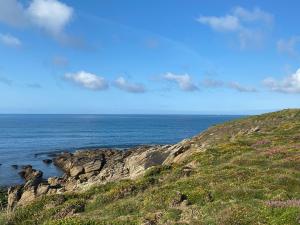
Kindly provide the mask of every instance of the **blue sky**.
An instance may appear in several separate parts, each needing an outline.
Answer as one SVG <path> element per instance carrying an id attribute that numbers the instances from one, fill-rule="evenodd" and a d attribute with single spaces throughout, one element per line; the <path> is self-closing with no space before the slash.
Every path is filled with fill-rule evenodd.
<path id="1" fill-rule="evenodd" d="M 194 114 L 249 114 L 288 108 L 300 108 L 300 54 L 299 1 L 253 1 L 155 0 L 91 0 L 87 1 L 73 0 L 0 0 L 0 113 L 126 113 L 167 114 L 171 113 Z"/>

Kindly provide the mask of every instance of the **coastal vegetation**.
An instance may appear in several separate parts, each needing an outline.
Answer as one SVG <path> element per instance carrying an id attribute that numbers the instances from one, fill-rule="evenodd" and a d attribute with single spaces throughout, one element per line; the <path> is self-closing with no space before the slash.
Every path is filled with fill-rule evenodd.
<path id="1" fill-rule="evenodd" d="M 7 188 L 3 187 L 0 187 L 0 209 L 3 210 L 7 207 Z"/>
<path id="2" fill-rule="evenodd" d="M 240 119 L 211 127 L 206 131 L 184 142 L 185 146 L 189 147 L 180 160 L 174 160 L 170 163 L 149 167 L 142 176 L 133 179 L 124 179 L 93 186 L 83 191 L 41 196 L 26 206 L 18 207 L 13 211 L 8 213 L 4 211 L 0 214 L 0 224 L 13 225 L 29 225 L 33 224 L 58 225 L 68 224 L 73 225 L 131 225 L 135 224 L 152 225 L 158 224 L 197 225 L 207 224 L 218 225 L 259 225 L 263 224 L 278 225 L 295 225 L 300 223 L 300 110 L 288 110 Z M 7 200 L 4 193 L 0 192 L 1 205 L 6 205 Z"/>

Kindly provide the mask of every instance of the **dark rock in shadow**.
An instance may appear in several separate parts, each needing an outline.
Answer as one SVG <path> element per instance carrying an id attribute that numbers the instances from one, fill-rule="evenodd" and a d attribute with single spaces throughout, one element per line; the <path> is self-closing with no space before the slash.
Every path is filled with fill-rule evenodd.
<path id="1" fill-rule="evenodd" d="M 45 159 L 44 158 L 43 163 L 47 164 L 51 164 L 52 162 L 52 160 L 50 159 Z"/>
<path id="2" fill-rule="evenodd" d="M 10 166 L 14 169 L 18 169 L 18 165 L 12 165 Z"/>
<path id="3" fill-rule="evenodd" d="M 21 177 L 27 181 L 32 180 L 36 178 L 41 178 L 43 176 L 43 172 L 38 170 L 33 169 L 31 165 L 26 165 L 28 166 L 22 166 L 22 170 L 18 173 Z"/>

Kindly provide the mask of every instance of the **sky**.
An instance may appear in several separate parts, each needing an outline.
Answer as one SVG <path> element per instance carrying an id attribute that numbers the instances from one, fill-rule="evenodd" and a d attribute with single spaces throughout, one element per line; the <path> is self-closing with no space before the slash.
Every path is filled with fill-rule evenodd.
<path id="1" fill-rule="evenodd" d="M 300 2 L 296 0 L 260 1 L 208 0 L 98 0 L 0 0 L 0 113 L 32 113 L 117 114 L 254 114 L 288 108 L 300 108 L 300 38 L 299 15 Z"/>

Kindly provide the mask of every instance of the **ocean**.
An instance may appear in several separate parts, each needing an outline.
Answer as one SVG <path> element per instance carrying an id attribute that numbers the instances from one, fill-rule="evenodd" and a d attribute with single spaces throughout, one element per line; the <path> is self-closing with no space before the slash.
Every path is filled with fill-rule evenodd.
<path id="1" fill-rule="evenodd" d="M 0 186 L 23 183 L 22 179 L 18 175 L 18 169 L 14 169 L 11 165 L 31 165 L 36 169 L 43 170 L 45 178 L 52 176 L 58 176 L 63 173 L 51 164 L 47 165 L 41 160 L 50 158 L 48 153 L 66 151 L 74 151 L 79 148 L 112 147 L 123 149 L 139 145 L 152 144 L 171 144 L 176 143 L 186 138 L 196 135 L 207 128 L 213 125 L 242 117 L 237 115 L 228 116 L 200 115 L 0 115 Z"/>

